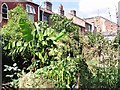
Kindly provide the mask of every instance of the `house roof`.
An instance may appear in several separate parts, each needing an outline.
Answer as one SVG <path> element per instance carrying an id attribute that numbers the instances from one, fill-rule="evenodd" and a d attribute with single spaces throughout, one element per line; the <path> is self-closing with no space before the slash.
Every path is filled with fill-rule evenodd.
<path id="1" fill-rule="evenodd" d="M 77 16 L 75 16 L 70 13 L 69 13 L 65 15 L 67 16 L 66 17 L 70 19 L 74 18 L 73 19 L 73 23 L 80 26 L 85 27 L 85 25 L 86 23 L 90 25 L 91 25 L 93 24 Z"/>
<path id="2" fill-rule="evenodd" d="M 106 20 L 112 22 L 110 23 L 118 24 L 104 17 L 100 16 L 94 16 L 96 17 L 85 18 L 85 20 L 90 19 L 98 18 L 102 18 Z"/>
<path id="3" fill-rule="evenodd" d="M 39 5 L 31 1 L 28 1 L 26 2 L 31 3 L 35 5 L 39 6 Z"/>
<path id="4" fill-rule="evenodd" d="M 41 8 L 39 9 L 49 14 L 56 14 L 54 12 L 47 10 L 43 8 Z"/>
<path id="5" fill-rule="evenodd" d="M 0 0 L 2 2 L 26 2 L 31 3 L 35 5 L 39 6 L 39 5 L 29 0 Z"/>

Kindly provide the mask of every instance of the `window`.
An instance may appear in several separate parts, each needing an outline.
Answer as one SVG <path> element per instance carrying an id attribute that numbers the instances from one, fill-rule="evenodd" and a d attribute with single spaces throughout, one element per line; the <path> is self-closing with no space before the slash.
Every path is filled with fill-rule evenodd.
<path id="1" fill-rule="evenodd" d="M 48 21 L 49 20 L 48 16 L 44 16 L 44 20 Z"/>
<path id="2" fill-rule="evenodd" d="M 88 25 L 88 31 L 91 31 L 91 27 L 92 26 Z"/>
<path id="3" fill-rule="evenodd" d="M 28 17 L 30 21 L 34 23 L 34 14 L 28 13 Z"/>
<path id="4" fill-rule="evenodd" d="M 8 8 L 7 4 L 3 3 L 5 4 L 2 4 L 2 18 L 7 19 L 8 19 Z"/>
<path id="5" fill-rule="evenodd" d="M 46 24 L 49 24 L 49 16 L 48 15 L 44 15 L 43 20 L 44 20 L 48 23 Z"/>
<path id="6" fill-rule="evenodd" d="M 34 22 L 34 14 L 36 14 L 34 7 L 30 5 L 26 4 L 26 9 L 28 13 L 28 17 L 30 21 Z"/>
<path id="7" fill-rule="evenodd" d="M 26 4 L 26 9 L 28 13 L 36 14 L 35 9 L 33 6 Z"/>

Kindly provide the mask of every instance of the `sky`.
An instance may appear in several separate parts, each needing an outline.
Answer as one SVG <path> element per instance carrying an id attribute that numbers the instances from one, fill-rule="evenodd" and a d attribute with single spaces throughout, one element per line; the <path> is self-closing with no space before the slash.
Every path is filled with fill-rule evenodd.
<path id="1" fill-rule="evenodd" d="M 48 0 L 52 2 L 53 8 L 53 12 L 57 12 L 56 13 L 58 12 L 59 5 L 62 4 L 64 8 L 65 12 L 66 13 L 67 13 L 71 10 L 76 10 L 77 14 L 77 16 L 79 16 L 81 18 L 88 18 L 96 16 L 102 16 L 114 22 L 117 22 L 116 15 L 117 10 L 118 6 L 118 3 L 120 0 Z M 38 4 L 43 6 L 42 7 L 44 6 L 44 3 L 42 3 L 46 0 L 34 0 L 32 1 Z"/>

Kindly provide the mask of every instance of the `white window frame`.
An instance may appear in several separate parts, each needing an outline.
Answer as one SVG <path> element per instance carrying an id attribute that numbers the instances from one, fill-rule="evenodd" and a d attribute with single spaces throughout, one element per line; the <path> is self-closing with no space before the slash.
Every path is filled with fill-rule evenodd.
<path id="1" fill-rule="evenodd" d="M 26 4 L 26 8 L 27 12 L 32 14 L 36 14 L 35 9 L 34 7 L 28 4 Z M 30 9 L 30 11 L 28 11 L 28 6 Z"/>
<path id="2" fill-rule="evenodd" d="M 2 15 L 3 13 L 2 8 L 3 10 L 3 5 L 6 5 L 7 9 L 7 18 L 3 17 L 3 15 L 2 16 L 3 19 L 8 19 L 8 5 L 5 3 L 4 2 L 1 6 L 1 10 L 2 14 L 1 12 Z"/>

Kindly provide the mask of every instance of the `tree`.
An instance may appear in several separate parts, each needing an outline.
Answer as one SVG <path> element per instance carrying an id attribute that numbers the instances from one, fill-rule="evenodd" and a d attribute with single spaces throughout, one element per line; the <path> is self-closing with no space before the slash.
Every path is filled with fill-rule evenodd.
<path id="1" fill-rule="evenodd" d="M 5 24 L 0 32 L 2 36 L 2 50 L 3 48 L 2 53 L 3 51 L 2 55 L 3 69 L 2 67 L 3 71 L 5 69 L 4 65 L 10 66 L 9 69 L 13 65 L 15 64 L 13 63 L 17 63 L 17 64 L 20 69 L 24 69 L 23 68 L 30 65 L 31 61 L 26 62 L 28 63 L 25 62 L 31 58 L 29 52 L 27 55 L 26 49 L 28 48 L 21 47 L 19 46 L 26 45 L 23 43 L 28 41 L 26 40 L 30 40 L 32 37 L 31 33 L 34 29 L 34 25 L 30 22 L 27 16 L 27 12 L 24 9 L 22 5 L 18 5 L 17 7 L 12 10 L 9 11 L 9 19 L 6 25 Z M 5 77 L 7 73 L 12 75 L 17 72 L 19 71 L 12 71 L 12 69 L 9 73 L 9 71 L 4 71 L 3 74 L 3 81 L 4 79 L 3 83 L 7 82 L 5 81 L 8 80 L 6 81 L 11 81 L 9 77 L 9 79 Z M 17 76 L 16 74 L 12 77 L 16 78 Z M 26 54 L 24 53 L 25 51 L 26 53 Z M 23 24 L 24 22 L 24 26 Z"/>

